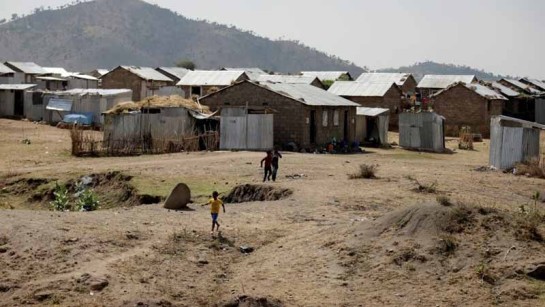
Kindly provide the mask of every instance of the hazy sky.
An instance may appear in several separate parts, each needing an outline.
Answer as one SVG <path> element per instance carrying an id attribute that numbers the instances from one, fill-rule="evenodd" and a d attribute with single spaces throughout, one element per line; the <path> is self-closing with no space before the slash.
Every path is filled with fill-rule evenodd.
<path id="1" fill-rule="evenodd" d="M 374 0 L 221 0 L 149 0 L 149 2 L 177 11 L 188 17 L 203 19 L 236 26 L 270 38 L 284 38 L 298 40 L 305 44 L 372 69 L 405 65 L 427 60 L 467 65 L 496 73 L 545 78 L 545 1 L 541 0 Z M 14 12 L 27 14 L 34 8 L 40 6 L 55 6 L 70 2 L 65 0 L 0 0 L 0 17 L 7 18 Z"/>

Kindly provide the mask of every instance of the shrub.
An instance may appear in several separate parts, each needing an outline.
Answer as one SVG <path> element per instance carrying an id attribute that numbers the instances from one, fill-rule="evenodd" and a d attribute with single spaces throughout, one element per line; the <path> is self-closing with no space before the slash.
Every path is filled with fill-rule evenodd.
<path id="1" fill-rule="evenodd" d="M 50 202 L 51 207 L 55 211 L 69 211 L 70 209 L 68 193 L 68 191 L 65 185 L 59 185 L 57 182 L 53 194 L 55 198 L 54 201 Z"/>
<path id="2" fill-rule="evenodd" d="M 452 204 L 450 200 L 447 196 L 437 196 L 437 198 L 436 199 L 439 204 L 443 206 L 451 206 Z"/>
<path id="3" fill-rule="evenodd" d="M 79 197 L 76 202 L 76 209 L 79 211 L 93 211 L 97 210 L 99 205 L 99 201 L 95 193 L 95 192 L 90 189 L 84 189 L 79 195 Z"/>
<path id="4" fill-rule="evenodd" d="M 377 178 L 375 174 L 377 170 L 377 166 L 374 165 L 362 164 L 359 166 L 359 170 L 357 173 L 349 175 L 350 180 L 351 179 L 373 179 Z"/>
<path id="5" fill-rule="evenodd" d="M 474 218 L 473 211 L 464 205 L 458 204 L 457 206 L 451 209 L 447 216 L 447 219 L 443 227 L 444 230 L 450 233 L 459 233 L 463 232 L 466 228 L 471 226 L 474 222 Z"/>
<path id="6" fill-rule="evenodd" d="M 438 248 L 440 253 L 448 256 L 453 254 L 457 248 L 458 247 L 458 243 L 454 236 L 450 235 L 441 235 L 439 239 L 439 244 Z"/>
<path id="7" fill-rule="evenodd" d="M 414 191 L 422 193 L 426 193 L 433 194 L 437 193 L 437 185 L 438 185 L 437 181 L 434 182 L 430 184 L 424 184 L 420 183 L 417 179 L 409 175 L 404 177 L 411 181 L 417 185 L 417 186 L 414 190 Z"/>
<path id="8" fill-rule="evenodd" d="M 537 206 L 537 203 L 540 197 L 540 193 L 536 192 L 533 196 L 534 203 L 533 207 L 528 209 L 524 206 L 520 206 L 520 212 L 516 214 L 515 219 L 517 227 L 515 231 L 515 236 L 520 240 L 528 240 L 542 242 L 544 239 L 539 231 L 539 227 L 545 222 L 545 216 L 541 214 Z"/>

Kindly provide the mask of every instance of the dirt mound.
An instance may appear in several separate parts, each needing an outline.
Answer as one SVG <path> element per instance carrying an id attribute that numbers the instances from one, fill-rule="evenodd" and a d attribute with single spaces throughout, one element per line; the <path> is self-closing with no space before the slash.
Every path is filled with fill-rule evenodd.
<path id="1" fill-rule="evenodd" d="M 281 301 L 274 299 L 267 298 L 263 297 L 258 298 L 247 296 L 240 296 L 226 303 L 221 304 L 218 306 L 225 307 L 282 307 L 285 305 Z"/>
<path id="2" fill-rule="evenodd" d="M 117 171 L 112 172 L 92 174 L 62 182 L 55 179 L 33 178 L 25 178 L 6 183 L 4 189 L 4 193 L 19 197 L 27 197 L 26 201 L 33 204 L 38 204 L 45 208 L 49 208 L 49 203 L 54 200 L 55 184 L 64 185 L 68 191 L 69 197 L 75 199 L 78 191 L 78 186 L 81 185 L 93 190 L 96 194 L 100 202 L 100 208 L 105 209 L 123 206 L 131 206 L 143 204 L 159 203 L 162 198 L 150 195 L 139 195 L 135 187 L 130 182 L 133 177 Z"/>
<path id="3" fill-rule="evenodd" d="M 247 184 L 238 186 L 237 186 L 231 190 L 227 196 L 223 197 L 223 201 L 226 203 L 238 203 L 260 201 L 275 201 L 287 198 L 293 194 L 293 190 L 263 185 L 257 185 Z"/>

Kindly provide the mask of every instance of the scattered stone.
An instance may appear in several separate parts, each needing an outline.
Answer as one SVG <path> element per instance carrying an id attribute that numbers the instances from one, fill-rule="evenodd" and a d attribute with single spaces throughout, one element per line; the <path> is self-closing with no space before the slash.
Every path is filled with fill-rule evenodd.
<path id="1" fill-rule="evenodd" d="M 254 248 L 249 246 L 240 246 L 240 252 L 244 254 L 248 254 L 254 252 Z"/>
<path id="2" fill-rule="evenodd" d="M 172 191 L 167 198 L 163 207 L 167 209 L 173 210 L 177 210 L 188 209 L 187 204 L 189 204 L 191 199 L 191 192 L 188 186 L 183 183 L 179 183 Z"/>
<path id="3" fill-rule="evenodd" d="M 79 238 L 68 238 L 70 239 L 65 239 L 63 242 L 63 243 L 68 244 L 75 243 L 79 241 Z"/>
<path id="4" fill-rule="evenodd" d="M 6 253 L 9 249 L 10 248 L 6 246 L 2 246 L 1 248 L 0 246 L 0 253 Z"/>
<path id="5" fill-rule="evenodd" d="M 86 284 L 88 284 L 91 290 L 94 291 L 101 291 L 109 285 L 109 281 L 105 278 L 97 277 L 92 277 L 87 280 Z"/>
<path id="6" fill-rule="evenodd" d="M 284 176 L 289 179 L 302 179 L 306 177 L 308 177 L 304 174 L 293 174 L 289 175 Z"/>
<path id="7" fill-rule="evenodd" d="M 5 292 L 6 292 L 10 291 L 13 287 L 11 285 L 7 284 L 0 284 L 0 293 Z"/>
<path id="8" fill-rule="evenodd" d="M 139 238 L 138 234 L 133 233 L 129 231 L 126 234 L 126 238 L 130 240 L 138 240 Z"/>
<path id="9" fill-rule="evenodd" d="M 200 259 L 199 261 L 198 259 L 198 264 L 201 265 L 206 265 L 210 263 L 205 259 Z"/>

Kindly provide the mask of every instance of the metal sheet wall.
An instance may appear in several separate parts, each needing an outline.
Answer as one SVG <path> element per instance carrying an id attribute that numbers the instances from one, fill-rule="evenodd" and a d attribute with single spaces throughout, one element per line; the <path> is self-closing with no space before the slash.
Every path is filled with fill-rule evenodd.
<path id="1" fill-rule="evenodd" d="M 400 146 L 403 147 L 412 149 L 429 150 L 439 152 L 444 151 L 444 139 L 443 118 L 434 113 L 410 113 L 408 112 L 399 114 L 399 120 Z"/>
<path id="2" fill-rule="evenodd" d="M 246 114 L 246 110 L 242 108 L 226 108 L 222 110 L 220 126 L 220 149 L 225 150 L 265 150 L 272 149 L 274 145 L 273 114 Z"/>
<path id="3" fill-rule="evenodd" d="M 545 98 L 537 98 L 535 101 L 535 118 L 536 122 L 541 124 L 545 124 Z"/>

